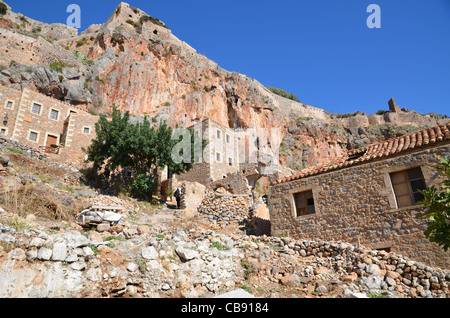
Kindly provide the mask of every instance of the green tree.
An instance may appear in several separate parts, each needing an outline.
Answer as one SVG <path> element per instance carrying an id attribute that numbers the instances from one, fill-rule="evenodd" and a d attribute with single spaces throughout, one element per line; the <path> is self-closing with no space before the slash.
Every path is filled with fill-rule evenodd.
<path id="1" fill-rule="evenodd" d="M 157 170 L 166 166 L 172 173 L 179 174 L 193 168 L 194 151 L 197 145 L 191 130 L 189 131 L 191 137 L 187 142 L 188 148 L 186 161 L 176 162 L 172 157 L 173 150 L 183 137 L 173 139 L 174 131 L 164 122 L 160 123 L 159 127 L 155 128 L 145 116 L 143 122 L 130 123 L 129 111 L 123 114 L 114 107 L 110 121 L 103 114 L 95 125 L 96 137 L 86 151 L 88 156 L 87 161 L 93 163 L 93 167 L 97 170 L 102 167 L 106 167 L 112 171 L 126 167 L 131 169 L 137 174 L 130 186 L 131 193 L 142 199 L 149 199 L 156 188 Z M 201 141 L 201 152 L 206 145 L 206 141 Z M 181 153 L 186 149 L 180 149 Z"/>
<path id="2" fill-rule="evenodd" d="M 430 242 L 434 242 L 441 246 L 446 252 L 450 247 L 450 157 L 442 157 L 436 168 L 440 174 L 445 178 L 442 183 L 439 189 L 434 186 L 429 187 L 422 191 L 424 198 L 419 204 L 423 204 L 428 207 L 424 213 L 418 214 L 418 217 L 428 217 L 429 221 L 427 228 L 424 232 L 425 235 Z"/>
<path id="3" fill-rule="evenodd" d="M 104 166 L 112 170 L 114 170 L 121 166 L 123 167 L 129 153 L 123 151 L 126 150 L 126 142 L 125 138 L 132 128 L 129 122 L 129 114 L 128 112 L 122 115 L 115 107 L 112 114 L 112 119 L 108 120 L 105 115 L 100 115 L 99 121 L 95 124 L 96 138 L 92 140 L 91 144 L 85 151 L 88 156 L 87 161 L 93 163 L 93 167 L 97 170 Z"/>

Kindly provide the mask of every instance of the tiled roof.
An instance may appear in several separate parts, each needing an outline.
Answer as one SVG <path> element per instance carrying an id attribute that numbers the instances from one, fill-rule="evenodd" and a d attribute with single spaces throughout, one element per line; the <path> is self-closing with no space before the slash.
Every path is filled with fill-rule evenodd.
<path id="1" fill-rule="evenodd" d="M 351 150 L 346 154 L 342 156 L 334 158 L 327 162 L 310 167 L 299 171 L 289 176 L 280 178 L 273 182 L 272 185 L 300 179 L 323 173 L 348 167 L 376 159 L 389 157 L 412 149 L 416 149 L 442 141 L 446 140 L 450 140 L 450 121 L 445 124 L 439 125 L 414 132 L 391 138 L 385 141 L 369 145 L 365 147 Z"/>

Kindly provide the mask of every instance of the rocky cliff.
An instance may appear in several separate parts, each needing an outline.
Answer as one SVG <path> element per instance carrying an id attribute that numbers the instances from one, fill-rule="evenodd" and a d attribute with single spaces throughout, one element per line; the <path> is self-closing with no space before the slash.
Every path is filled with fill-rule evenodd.
<path id="1" fill-rule="evenodd" d="M 79 35 L 77 30 L 58 24 L 45 24 L 15 13 L 9 6 L 6 13 L 0 17 L 0 84 L 19 89 L 27 87 L 59 99 L 84 107 L 94 113 L 109 113 L 113 106 L 137 116 L 147 115 L 154 121 L 167 120 L 169 125 L 188 124 L 195 120 L 209 118 L 229 128 L 253 128 L 270 132 L 279 128 L 284 139 L 282 153 L 286 158 L 282 161 L 293 169 L 323 161 L 350 148 L 387 136 L 383 129 L 393 129 L 395 135 L 397 127 L 408 126 L 411 130 L 433 125 L 446 120 L 438 116 L 421 115 L 413 111 L 392 112 L 370 115 L 361 114 L 333 115 L 322 109 L 287 99 L 274 94 L 256 80 L 243 75 L 225 70 L 176 37 L 163 22 L 125 3 L 120 3 L 105 23 L 91 26 Z M 301 160 L 292 159 L 301 156 Z"/>

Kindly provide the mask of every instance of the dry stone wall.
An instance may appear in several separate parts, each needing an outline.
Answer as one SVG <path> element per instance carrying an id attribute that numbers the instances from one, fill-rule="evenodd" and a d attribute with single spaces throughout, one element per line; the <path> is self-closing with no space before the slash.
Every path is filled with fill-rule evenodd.
<path id="1" fill-rule="evenodd" d="M 243 224 L 249 219 L 249 205 L 252 203 L 248 195 L 238 195 L 222 194 L 215 192 L 208 191 L 205 196 L 201 204 L 198 208 L 199 213 L 207 216 L 210 221 L 215 221 L 218 223 L 230 224 L 232 222 Z"/>

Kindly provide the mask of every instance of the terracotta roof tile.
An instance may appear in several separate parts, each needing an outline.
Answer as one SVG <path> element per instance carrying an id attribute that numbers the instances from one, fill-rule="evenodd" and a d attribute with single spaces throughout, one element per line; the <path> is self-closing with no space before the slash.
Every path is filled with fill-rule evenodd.
<path id="1" fill-rule="evenodd" d="M 448 123 L 421 130 L 406 134 L 401 136 L 390 138 L 389 140 L 369 145 L 365 147 L 348 151 L 345 155 L 339 157 L 333 158 L 327 162 L 310 167 L 296 172 L 289 176 L 281 178 L 272 183 L 273 185 L 303 178 L 334 170 L 336 170 L 374 159 L 386 157 L 405 151 L 445 140 L 450 140 L 450 121 Z M 355 159 L 350 158 L 355 155 Z"/>

